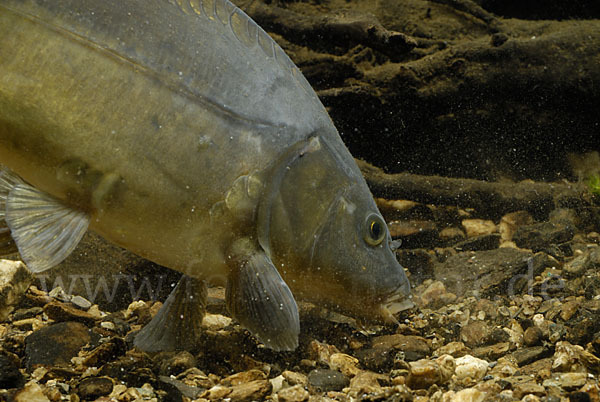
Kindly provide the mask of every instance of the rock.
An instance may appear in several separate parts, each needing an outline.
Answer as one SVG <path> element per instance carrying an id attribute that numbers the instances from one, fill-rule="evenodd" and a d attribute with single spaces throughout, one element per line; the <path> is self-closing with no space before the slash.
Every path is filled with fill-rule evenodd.
<path id="1" fill-rule="evenodd" d="M 481 358 L 485 358 L 491 360 L 496 360 L 501 357 L 507 354 L 510 349 L 510 342 L 501 342 L 496 344 L 487 346 L 480 347 L 472 349 L 472 355 Z"/>
<path id="2" fill-rule="evenodd" d="M 514 234 L 513 239 L 519 248 L 531 249 L 535 252 L 545 249 L 548 245 L 564 243 L 572 239 L 574 234 L 572 226 L 563 223 L 549 222 L 536 223 L 538 224 L 524 225 L 519 227 Z"/>
<path id="3" fill-rule="evenodd" d="M 469 323 L 461 329 L 460 338 L 467 346 L 472 347 L 480 346 L 486 343 L 491 333 L 491 329 L 488 324 L 484 321 L 474 321 Z"/>
<path id="4" fill-rule="evenodd" d="M 576 372 L 574 373 L 558 373 L 554 374 L 551 378 L 545 380 L 542 384 L 546 387 L 553 386 L 559 386 L 564 389 L 568 391 L 573 391 L 582 387 L 586 384 L 588 378 L 588 374 L 584 372 Z"/>
<path id="5" fill-rule="evenodd" d="M 272 384 L 267 380 L 256 380 L 232 386 L 231 392 L 227 396 L 228 399 L 234 402 L 239 401 L 250 401 L 263 400 L 272 392 Z"/>
<path id="6" fill-rule="evenodd" d="M 58 322 L 73 321 L 82 323 L 89 326 L 93 326 L 97 318 L 92 315 L 73 306 L 58 301 L 54 301 L 44 306 L 44 311 L 50 319 Z"/>
<path id="7" fill-rule="evenodd" d="M 502 242 L 512 241 L 515 232 L 519 226 L 532 224 L 534 221 L 531 215 L 526 211 L 515 211 L 517 212 L 508 213 L 502 217 L 499 226 L 499 231 L 501 235 Z"/>
<path id="8" fill-rule="evenodd" d="M 491 295 L 506 294 L 513 295 L 519 292 L 526 286 L 528 281 L 541 272 L 546 265 L 547 257 L 543 254 L 535 255 L 526 251 L 509 248 L 500 248 L 495 250 L 462 252 L 448 258 L 442 263 L 434 263 L 434 278 L 444 283 L 448 291 L 458 295 L 463 295 L 466 291 L 477 292 L 481 295 Z M 531 266 L 528 265 L 528 260 L 533 257 Z"/>
<path id="9" fill-rule="evenodd" d="M 437 308 L 452 303 L 456 300 L 457 296 L 452 293 L 447 291 L 445 285 L 440 281 L 434 281 L 419 295 L 420 307 Z"/>
<path id="10" fill-rule="evenodd" d="M 309 392 L 300 385 L 296 385 L 291 387 L 285 388 L 277 392 L 277 397 L 280 402 L 303 402 L 308 400 L 310 396 Z"/>
<path id="11" fill-rule="evenodd" d="M 91 338 L 89 330 L 83 324 L 75 322 L 61 322 L 44 327 L 30 334 L 25 340 L 25 357 L 27 370 L 30 371 L 38 365 L 62 366 L 65 367 L 69 366 L 71 358 L 76 356 L 82 347 L 91 342 Z"/>
<path id="12" fill-rule="evenodd" d="M 547 348 L 543 346 L 536 346 L 534 347 L 520 348 L 513 352 L 512 354 L 515 360 L 519 367 L 529 364 L 535 361 L 548 356 L 551 354 L 551 351 Z"/>
<path id="13" fill-rule="evenodd" d="M 307 353 L 310 359 L 322 364 L 328 365 L 330 360 L 330 356 L 335 353 L 339 353 L 339 350 L 335 346 L 322 343 L 314 340 L 309 343 Z"/>
<path id="14" fill-rule="evenodd" d="M 527 346 L 535 346 L 540 344 L 542 339 L 542 331 L 536 326 L 531 326 L 525 330 L 523 337 L 523 343 Z"/>
<path id="15" fill-rule="evenodd" d="M 20 261 L 16 261 L 0 259 L 0 322 L 5 321 L 13 310 L 32 282 L 33 278 L 31 274 L 24 264 Z"/>
<path id="16" fill-rule="evenodd" d="M 370 370 L 381 373 L 389 371 L 392 367 L 394 363 L 394 359 L 396 352 L 394 349 L 390 349 L 383 347 L 362 349 L 354 353 L 364 367 Z"/>
<path id="17" fill-rule="evenodd" d="M 118 337 L 113 337 L 107 342 L 101 344 L 91 351 L 79 355 L 82 357 L 81 364 L 86 367 L 100 367 L 106 362 L 112 361 L 116 358 L 125 354 L 127 350 L 127 346 L 124 340 Z"/>
<path id="18" fill-rule="evenodd" d="M 53 298 L 60 301 L 65 303 L 69 303 L 71 299 L 71 295 L 66 293 L 61 286 L 56 286 L 48 292 L 48 295 Z"/>
<path id="19" fill-rule="evenodd" d="M 174 354 L 171 352 L 167 352 L 164 354 L 160 354 L 154 359 L 159 361 L 159 374 L 165 376 L 176 375 L 196 366 L 197 362 L 195 357 L 190 353 L 186 351 L 182 351 Z"/>
<path id="20" fill-rule="evenodd" d="M 473 237 L 477 236 L 486 235 L 496 232 L 497 228 L 493 221 L 489 220 L 477 219 L 464 219 L 461 224 L 465 231 L 467 237 Z"/>
<path id="21" fill-rule="evenodd" d="M 444 395 L 444 401 L 455 402 L 482 402 L 486 400 L 486 393 L 473 388 L 467 388 L 454 393 L 454 391 L 450 391 Z"/>
<path id="22" fill-rule="evenodd" d="M 306 375 L 299 373 L 287 370 L 286 370 L 281 374 L 288 383 L 289 384 L 293 386 L 296 385 L 300 385 L 304 387 L 308 386 L 308 379 Z"/>
<path id="23" fill-rule="evenodd" d="M 71 298 L 70 302 L 76 307 L 82 310 L 86 311 L 90 309 L 92 305 L 92 303 L 86 299 L 81 296 L 77 295 L 76 295 Z"/>
<path id="24" fill-rule="evenodd" d="M 463 342 L 454 341 L 446 344 L 442 346 L 435 350 L 434 355 L 439 356 L 446 354 L 450 355 L 455 358 L 461 357 L 470 353 L 471 349 L 466 346 Z"/>
<path id="25" fill-rule="evenodd" d="M 448 355 L 444 355 L 435 360 L 424 359 L 413 362 L 410 363 L 410 372 L 406 380 L 406 385 L 413 389 L 426 389 L 435 384 L 440 385 L 445 384 L 451 377 L 454 373 L 455 365 L 454 358 Z"/>
<path id="26" fill-rule="evenodd" d="M 382 386 L 389 382 L 389 377 L 384 375 L 368 371 L 362 371 L 352 378 L 349 385 L 350 391 L 353 394 L 359 396 L 366 394 L 370 394 L 375 392 L 379 390 Z"/>
<path id="27" fill-rule="evenodd" d="M 231 388 L 220 385 L 216 385 L 205 391 L 200 397 L 206 399 L 213 401 L 222 401 L 226 397 L 232 392 Z"/>
<path id="28" fill-rule="evenodd" d="M 541 397 L 546 395 L 546 392 L 544 386 L 537 384 L 533 382 L 528 382 L 524 383 L 518 384 L 513 388 L 513 396 L 518 399 L 522 399 L 526 395 L 533 395 Z"/>
<path id="29" fill-rule="evenodd" d="M 167 392 L 176 398 L 178 397 L 181 399 L 180 395 L 182 395 L 193 400 L 200 397 L 200 396 L 206 389 L 188 385 L 181 381 L 176 380 L 168 376 L 159 376 L 159 388 Z M 170 400 L 172 399 L 166 398 L 164 400 Z"/>
<path id="30" fill-rule="evenodd" d="M 19 309 L 14 312 L 13 317 L 12 316 L 13 321 L 17 321 L 36 317 L 37 315 L 42 313 L 43 309 L 40 307 L 30 307 L 32 308 L 23 309 Z"/>
<path id="31" fill-rule="evenodd" d="M 13 402 L 50 402 L 39 385 L 33 381 L 29 381 L 24 387 L 15 394 L 13 398 Z"/>
<path id="32" fill-rule="evenodd" d="M 221 385 L 228 386 L 234 386 L 255 381 L 262 380 L 266 380 L 267 377 L 265 373 L 257 369 L 253 369 L 246 371 L 237 373 L 229 376 L 221 380 Z"/>
<path id="33" fill-rule="evenodd" d="M 313 369 L 308 375 L 309 386 L 316 391 L 321 392 L 336 391 L 340 391 L 349 385 L 349 379 L 344 375 L 338 371 L 327 369 Z"/>
<path id="34" fill-rule="evenodd" d="M 113 388 L 113 383 L 111 379 L 106 377 L 89 377 L 84 379 L 78 384 L 77 389 L 77 393 L 81 399 L 86 400 L 94 400 L 98 398 L 103 396 L 108 395 L 112 392 Z"/>
<path id="35" fill-rule="evenodd" d="M 202 327 L 206 329 L 214 331 L 218 331 L 223 329 L 227 327 L 231 324 L 232 320 L 231 318 L 224 316 L 220 314 L 207 314 L 203 318 L 202 323 Z"/>
<path id="36" fill-rule="evenodd" d="M 553 371 L 566 372 L 583 372 L 588 371 L 596 373 L 600 371 L 600 358 L 599 358 L 588 352 L 578 345 L 573 345 L 565 341 L 560 341 L 555 345 L 554 361 L 552 367 Z"/>
<path id="37" fill-rule="evenodd" d="M 469 379 L 472 381 L 478 381 L 482 379 L 487 373 L 489 365 L 487 361 L 474 357 L 470 355 L 465 355 L 465 356 L 455 359 L 455 374 L 458 380 L 464 380 Z"/>
<path id="38" fill-rule="evenodd" d="M 391 335 L 385 335 L 373 338 L 373 348 L 394 349 L 402 351 L 405 356 L 404 360 L 408 361 L 412 361 L 424 358 L 431 353 L 431 349 L 426 339 L 418 336 L 408 335 L 395 334 Z"/>
<path id="39" fill-rule="evenodd" d="M 333 353 L 330 357 L 329 367 L 333 370 L 339 371 L 343 374 L 348 377 L 353 377 L 361 371 L 358 367 L 359 360 L 352 356 L 342 353 Z"/>
<path id="40" fill-rule="evenodd" d="M 456 243 L 466 239 L 466 235 L 464 231 L 457 227 L 448 227 L 441 230 L 439 234 L 440 239 L 447 245 L 452 245 Z"/>
<path id="41" fill-rule="evenodd" d="M 433 247 L 439 243 L 439 235 L 437 227 L 434 222 L 426 220 L 417 220 L 399 221 L 391 221 L 388 225 L 391 237 L 402 241 L 402 246 L 409 249 Z"/>
<path id="42" fill-rule="evenodd" d="M 537 380 L 542 380 L 550 377 L 552 372 L 552 357 L 547 357 L 535 361 L 527 365 L 520 367 L 519 373 L 523 375 L 529 375 Z"/>
<path id="43" fill-rule="evenodd" d="M 491 250 L 495 249 L 499 247 L 501 238 L 500 234 L 496 233 L 487 234 L 471 237 L 466 240 L 456 243 L 453 247 L 458 251 L 472 251 Z"/>
<path id="44" fill-rule="evenodd" d="M 0 352 L 0 389 L 5 389 L 18 388 L 22 387 L 25 382 L 23 376 L 19 370 L 20 362 L 18 356 L 12 354 L 8 352 Z"/>
<path id="45" fill-rule="evenodd" d="M 570 300 L 563 303 L 561 307 L 560 318 L 565 321 L 566 321 L 570 320 L 577 311 L 582 303 L 581 300 L 576 299 L 574 300 Z"/>

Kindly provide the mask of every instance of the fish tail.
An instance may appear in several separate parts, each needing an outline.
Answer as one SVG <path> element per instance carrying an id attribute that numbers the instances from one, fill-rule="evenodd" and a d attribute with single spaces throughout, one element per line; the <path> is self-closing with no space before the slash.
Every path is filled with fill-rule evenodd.
<path id="1" fill-rule="evenodd" d="M 18 176 L 8 169 L 0 165 L 0 256 L 5 256 L 17 253 L 18 249 L 11 235 L 11 232 L 6 221 L 6 204 L 8 196 L 12 188 L 18 184 L 22 184 L 24 182 Z"/>

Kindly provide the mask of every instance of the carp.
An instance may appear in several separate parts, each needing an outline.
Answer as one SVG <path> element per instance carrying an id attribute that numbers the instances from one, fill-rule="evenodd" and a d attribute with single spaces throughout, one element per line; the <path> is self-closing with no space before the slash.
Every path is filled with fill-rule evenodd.
<path id="1" fill-rule="evenodd" d="M 394 321 L 387 305 L 408 298 L 410 287 L 404 271 L 395 258 L 390 233 L 357 166 L 313 89 L 281 48 L 242 11 L 227 0 L 0 0 L 0 219 L 0 255 L 18 251 L 30 270 L 37 273 L 54 267 L 70 254 L 88 229 L 141 256 L 185 274 L 154 318 L 138 333 L 134 343 L 148 352 L 192 347 L 199 333 L 206 302 L 206 283 L 226 286 L 226 305 L 233 317 L 260 341 L 273 350 L 292 350 L 297 347 L 300 325 L 296 297 L 359 318 L 381 321 Z"/>

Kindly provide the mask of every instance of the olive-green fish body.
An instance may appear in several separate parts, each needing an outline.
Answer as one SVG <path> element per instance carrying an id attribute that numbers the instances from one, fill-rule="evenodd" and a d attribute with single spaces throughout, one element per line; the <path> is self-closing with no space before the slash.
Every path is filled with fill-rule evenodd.
<path id="1" fill-rule="evenodd" d="M 236 318 L 270 347 L 289 350 L 297 344 L 297 311 L 292 294 L 358 315 L 369 315 L 367 308 L 377 308 L 390 296 L 407 293 L 408 281 L 389 249 L 389 235 L 360 173 L 319 100 L 297 68 L 266 33 L 227 0 L 168 1 L 164 0 L 0 0 L 0 163 L 7 167 L 0 179 L 0 215 L 29 268 L 39 272 L 61 261 L 75 246 L 87 226 L 113 242 L 155 262 L 185 273 L 196 280 L 227 284 L 228 305 Z M 154 325 L 143 347 L 157 340 L 158 323 Z M 356 298 L 350 302 L 345 292 L 356 292 Z M 258 306 L 247 300 L 263 297 Z M 203 296 L 203 286 L 197 286 L 197 294 Z"/>

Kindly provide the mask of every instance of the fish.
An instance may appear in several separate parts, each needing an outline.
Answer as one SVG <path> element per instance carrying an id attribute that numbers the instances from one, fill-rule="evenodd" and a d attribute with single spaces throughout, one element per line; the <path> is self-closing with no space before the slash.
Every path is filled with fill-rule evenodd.
<path id="1" fill-rule="evenodd" d="M 206 309 L 207 284 L 224 285 L 227 308 L 233 317 L 267 348 L 282 352 L 298 347 L 300 328 L 297 298 L 370 322 L 395 322 L 388 304 L 410 298 L 410 285 L 403 267 L 398 263 L 388 228 L 355 162 L 314 90 L 293 62 L 262 28 L 227 0 L 0 0 L 0 239 L 0 255 L 17 251 L 32 273 L 44 272 L 64 260 L 75 248 L 87 229 L 111 242 L 149 260 L 184 274 L 157 314 L 135 337 L 134 344 L 146 352 L 192 348 L 201 334 L 201 321 Z"/>

